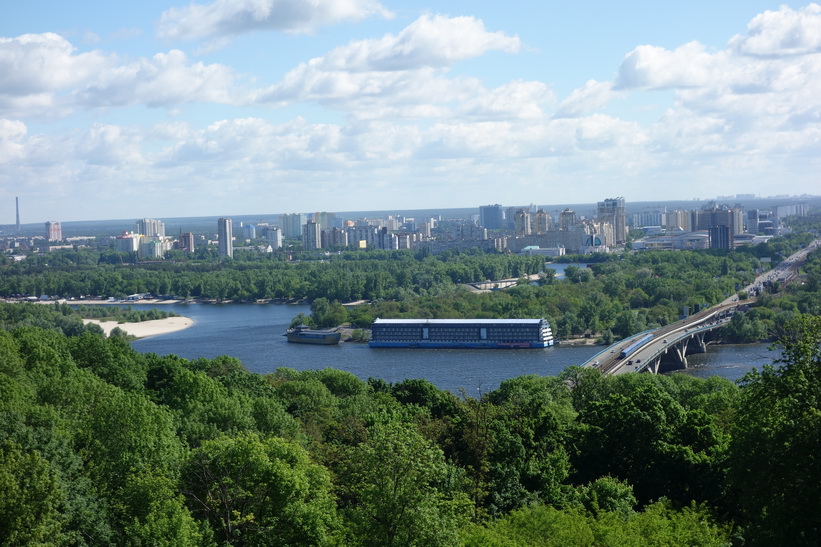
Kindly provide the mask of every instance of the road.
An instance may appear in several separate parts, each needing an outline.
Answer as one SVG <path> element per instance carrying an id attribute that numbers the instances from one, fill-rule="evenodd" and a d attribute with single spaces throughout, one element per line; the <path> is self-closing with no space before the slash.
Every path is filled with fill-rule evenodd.
<path id="1" fill-rule="evenodd" d="M 787 283 L 796 277 L 799 267 L 806 259 L 807 254 L 821 247 L 821 240 L 815 240 L 811 244 L 795 253 L 780 263 L 773 269 L 757 277 L 752 283 L 741 289 L 751 295 L 749 299 L 739 302 L 737 295 L 732 295 L 719 304 L 664 327 L 642 333 L 616 343 L 590 359 L 584 366 L 598 367 L 603 373 L 615 375 L 640 370 L 648 361 L 653 359 L 660 353 L 683 338 L 692 336 L 694 331 L 712 330 L 721 326 L 730 320 L 736 308 L 755 301 L 755 295 L 759 294 L 766 281 Z M 641 339 L 648 332 L 652 332 L 653 338 L 633 351 L 627 358 L 621 358 L 620 353 L 634 342 Z"/>

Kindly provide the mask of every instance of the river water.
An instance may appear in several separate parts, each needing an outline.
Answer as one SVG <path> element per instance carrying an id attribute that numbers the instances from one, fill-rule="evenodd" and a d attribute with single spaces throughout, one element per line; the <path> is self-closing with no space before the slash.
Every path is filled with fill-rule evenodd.
<path id="1" fill-rule="evenodd" d="M 511 350 L 437 350 L 370 348 L 366 344 L 344 343 L 334 346 L 318 346 L 287 343 L 283 334 L 295 314 L 311 312 L 308 305 L 248 304 L 170 304 L 160 308 L 191 318 L 196 322 L 186 330 L 134 341 L 132 346 L 142 353 L 172 354 L 189 359 L 200 357 L 213 358 L 225 354 L 240 359 L 248 370 L 262 374 L 273 372 L 280 366 L 303 370 L 330 367 L 350 372 L 364 380 L 370 377 L 381 378 L 389 382 L 397 382 L 409 378 L 424 378 L 440 388 L 457 393 L 462 389 L 469 395 L 493 391 L 505 379 L 527 374 L 558 375 L 568 366 L 581 364 L 600 350 L 601 346 Z M 707 354 L 687 356 L 692 368 L 684 373 L 702 377 L 716 375 L 736 380 L 753 367 L 770 362 L 773 357 L 763 344 L 736 346 L 710 346 Z"/>

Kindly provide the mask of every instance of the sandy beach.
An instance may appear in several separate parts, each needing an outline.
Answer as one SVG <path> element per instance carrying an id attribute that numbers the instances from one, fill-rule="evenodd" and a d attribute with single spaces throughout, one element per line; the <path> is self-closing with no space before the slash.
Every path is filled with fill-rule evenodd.
<path id="1" fill-rule="evenodd" d="M 185 317 L 168 317 L 170 318 L 139 322 L 119 323 L 115 320 L 108 321 L 104 321 L 93 319 L 83 319 L 84 323 L 96 323 L 102 327 L 106 335 L 109 335 L 112 330 L 117 327 L 131 335 L 141 338 L 174 332 L 185 329 L 194 324 L 192 319 Z"/>

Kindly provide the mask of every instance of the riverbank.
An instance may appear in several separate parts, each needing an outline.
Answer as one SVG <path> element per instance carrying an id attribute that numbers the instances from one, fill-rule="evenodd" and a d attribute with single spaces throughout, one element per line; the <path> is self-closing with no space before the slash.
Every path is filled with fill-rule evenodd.
<path id="1" fill-rule="evenodd" d="M 118 327 L 128 334 L 139 338 L 143 338 L 176 332 L 186 329 L 194 324 L 194 320 L 187 317 L 176 316 L 163 319 L 145 321 L 141 322 L 119 323 L 116 320 L 106 321 L 94 319 L 84 319 L 83 323 L 93 323 L 100 325 L 107 337 L 113 329 Z"/>

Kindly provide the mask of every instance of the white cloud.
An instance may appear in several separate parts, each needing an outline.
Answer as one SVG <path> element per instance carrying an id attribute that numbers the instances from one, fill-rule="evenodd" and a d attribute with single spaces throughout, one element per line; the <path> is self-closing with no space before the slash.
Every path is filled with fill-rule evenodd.
<path id="1" fill-rule="evenodd" d="M 821 52 L 821 7 L 817 4 L 811 4 L 797 11 L 782 5 L 778 11 L 767 11 L 758 15 L 749 23 L 746 36 L 736 36 L 731 41 L 731 45 L 741 54 L 766 57 L 773 56 L 787 56 Z"/>
<path id="2" fill-rule="evenodd" d="M 24 153 L 24 145 L 23 140 L 27 133 L 27 127 L 23 122 L 15 120 L 0 119 L 0 165 L 21 157 Z"/>
<path id="3" fill-rule="evenodd" d="M 138 104 L 145 104 L 152 107 L 173 105 L 182 103 L 197 102 L 229 103 L 234 100 L 230 91 L 233 83 L 233 73 L 227 66 L 216 64 L 190 63 L 184 53 L 178 50 L 172 50 L 167 53 L 159 53 L 149 59 L 145 58 L 111 67 L 110 69 L 87 80 L 75 94 L 76 102 L 90 108 Z"/>
<path id="4" fill-rule="evenodd" d="M 642 45 L 630 52 L 620 66 L 614 89 L 646 88 L 653 89 L 686 88 L 703 86 L 713 82 L 715 77 L 720 70 L 720 59 L 706 51 L 703 45 L 696 42 L 690 42 L 672 51 L 656 46 Z"/>
<path id="5" fill-rule="evenodd" d="M 451 199 L 455 203 L 465 196 L 444 198 L 450 187 L 479 192 L 542 191 L 545 198 L 575 191 L 600 191 L 602 182 L 625 181 L 618 193 L 642 197 L 658 188 L 676 188 L 679 195 L 712 195 L 721 181 L 776 180 L 789 172 L 802 182 L 817 180 L 821 134 L 821 56 L 813 37 L 821 28 L 817 7 L 769 12 L 751 21 L 747 36 L 733 38 L 724 49 L 713 50 L 695 41 L 672 49 L 643 44 L 627 54 L 612 81 L 589 80 L 565 97 L 555 98 L 550 82 L 514 80 L 491 85 L 468 73 L 451 74 L 455 64 L 493 52 L 518 52 L 522 45 L 516 36 L 490 31 L 477 18 L 424 15 L 398 32 L 375 39 L 353 41 L 297 66 L 273 86 L 247 91 L 229 66 L 196 62 L 177 49 L 136 60 L 96 51 L 81 53 L 55 33 L 0 40 L 0 119 L 0 153 L 0 188 L 34 187 L 37 200 L 74 199 L 78 207 L 98 199 L 124 210 L 141 195 L 164 195 L 163 204 L 194 195 L 203 215 L 239 196 L 254 196 L 254 205 L 274 211 L 307 207 L 316 199 L 330 200 L 314 207 L 357 208 L 358 193 L 341 191 L 347 181 L 359 188 L 379 188 L 385 204 Z M 103 117 L 111 109 L 135 105 L 167 107 L 176 120 L 152 125 L 118 125 Z M 95 124 L 78 120 L 73 129 L 35 130 L 28 118 L 52 119 L 78 108 L 94 109 Z M 209 110 L 176 108 L 191 102 L 248 107 L 242 117 L 192 122 Z M 648 96 L 657 102 L 673 97 L 655 122 L 642 109 Z M 291 119 L 277 124 L 260 117 L 258 106 L 284 108 L 273 116 Z M 321 109 L 303 103 L 315 103 L 334 111 L 328 124 Z"/>
<path id="6" fill-rule="evenodd" d="M 563 100 L 556 112 L 555 117 L 575 117 L 593 112 L 601 109 L 607 105 L 616 94 L 613 90 L 613 84 L 610 82 L 600 82 L 592 79 L 586 82 L 584 86 L 573 91 L 569 97 Z"/>
<path id="7" fill-rule="evenodd" d="M 799 11 L 783 7 L 776 12 L 766 12 L 752 19 L 746 36 L 734 36 L 725 50 L 711 52 L 695 41 L 672 50 L 651 46 L 640 46 L 628 54 L 618 71 L 615 86 L 625 93 L 636 90 L 673 89 L 676 101 L 652 131 L 655 151 L 692 157 L 710 157 L 714 160 L 717 153 L 747 158 L 747 166 L 757 165 L 761 160 L 751 160 L 754 156 L 772 152 L 788 158 L 790 149 L 804 150 L 821 132 L 821 7 L 814 4 Z"/>
<path id="8" fill-rule="evenodd" d="M 555 98 L 548 86 L 541 82 L 525 81 L 514 81 L 491 90 L 478 93 L 466 102 L 458 109 L 456 116 L 483 119 L 524 119 L 537 120 L 542 118 L 544 114 L 541 105 L 554 102 Z"/>
<path id="9" fill-rule="evenodd" d="M 356 21 L 372 16 L 391 17 L 391 13 L 374 0 L 218 0 L 210 4 L 191 4 L 184 8 L 173 8 L 163 13 L 158 26 L 158 34 L 163 38 L 180 39 L 216 38 L 236 35 L 251 31 L 270 30 L 298 33 L 309 32 L 319 27 L 347 21 Z"/>
<path id="10" fill-rule="evenodd" d="M 0 72 L 3 76 L 0 80 L 0 97 L 13 96 L 22 96 L 55 91 L 72 87 L 107 68 L 110 63 L 109 58 L 97 51 L 75 55 L 74 48 L 65 38 L 53 33 L 43 34 L 27 34 L 12 38 L 0 38 Z"/>
<path id="11" fill-rule="evenodd" d="M 486 30 L 482 21 L 473 17 L 455 17 L 423 15 L 396 35 L 389 34 L 380 39 L 356 41 L 335 49 L 323 58 L 314 61 L 318 69 L 326 70 L 343 70 L 355 72 L 415 70 L 424 67 L 442 68 L 450 66 L 456 62 L 477 57 L 489 51 L 517 52 L 521 45 L 519 38 L 508 36 L 501 32 L 490 32 Z"/>
<path id="12" fill-rule="evenodd" d="M 479 56 L 491 51 L 516 52 L 520 46 L 520 39 L 497 32 L 487 32 L 480 20 L 470 17 L 428 16 L 424 15 L 396 35 L 390 34 L 378 39 L 356 41 L 332 50 L 326 55 L 301 64 L 286 74 L 281 82 L 256 94 L 255 102 L 281 106 L 300 101 L 316 101 L 333 107 L 349 109 L 364 117 L 372 117 L 374 112 L 386 113 L 403 111 L 409 117 L 440 114 L 439 106 L 454 101 L 474 101 L 474 108 L 480 108 L 481 83 L 475 78 L 445 79 L 442 73 L 454 63 Z M 485 106 L 490 110 L 516 111 L 518 116 L 535 114 L 533 103 L 502 106 L 507 93 L 518 94 L 520 99 L 526 98 L 540 100 L 548 93 L 542 83 L 511 83 L 496 93 L 496 99 L 487 96 Z"/>
<path id="13" fill-rule="evenodd" d="M 77 106 L 90 109 L 138 104 L 153 106 L 164 106 L 197 101 L 223 103 L 242 100 L 243 95 L 233 89 L 234 77 L 230 68 L 216 64 L 191 63 L 182 51 L 174 50 L 135 60 L 122 60 L 116 56 L 96 51 L 78 54 L 71 43 L 56 33 L 22 35 L 15 38 L 0 38 L 0 86 L 0 114 L 11 117 L 35 116 L 49 118 L 64 116 Z"/>

